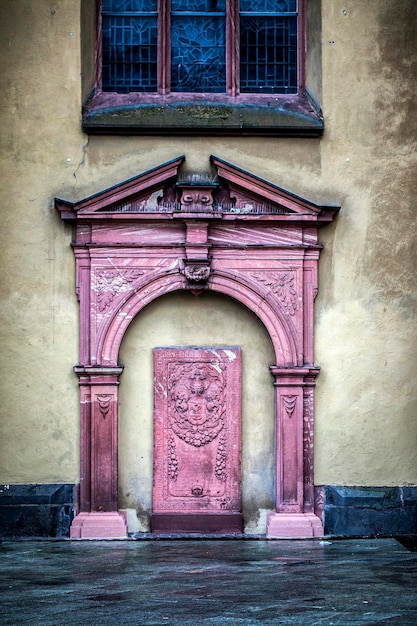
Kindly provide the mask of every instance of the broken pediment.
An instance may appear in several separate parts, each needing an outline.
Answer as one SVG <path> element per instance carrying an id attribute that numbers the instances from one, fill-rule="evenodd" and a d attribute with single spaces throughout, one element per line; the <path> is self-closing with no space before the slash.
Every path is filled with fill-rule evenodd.
<path id="1" fill-rule="evenodd" d="M 185 217 L 234 220 L 263 219 L 307 223 L 330 222 L 340 207 L 316 204 L 279 187 L 215 156 L 210 157 L 212 171 L 208 174 L 181 172 L 180 168 L 186 159 L 183 155 L 146 172 L 75 203 L 56 198 L 56 206 L 64 220 L 76 221 L 104 219 L 111 215 L 113 219 L 138 219 L 149 218 L 150 214 L 157 219 L 169 219 Z"/>

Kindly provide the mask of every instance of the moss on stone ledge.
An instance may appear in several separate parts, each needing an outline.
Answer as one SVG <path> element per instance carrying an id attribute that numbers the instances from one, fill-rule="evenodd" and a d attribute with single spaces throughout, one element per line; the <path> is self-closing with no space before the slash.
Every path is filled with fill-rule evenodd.
<path id="1" fill-rule="evenodd" d="M 95 109 L 86 112 L 83 117 L 83 128 L 87 133 L 130 134 L 164 134 L 168 132 L 183 134 L 235 134 L 320 136 L 323 131 L 323 121 L 316 111 L 298 105 L 288 106 L 245 105 L 241 104 L 236 105 L 212 103 L 181 102 L 162 104 L 143 104 Z"/>

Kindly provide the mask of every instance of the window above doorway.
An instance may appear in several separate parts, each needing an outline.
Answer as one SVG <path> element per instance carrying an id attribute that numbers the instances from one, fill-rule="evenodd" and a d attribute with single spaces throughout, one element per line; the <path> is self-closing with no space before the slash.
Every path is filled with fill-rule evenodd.
<path id="1" fill-rule="evenodd" d="M 318 106 L 305 87 L 306 0 L 101 0 L 97 16 L 96 71 L 94 88 L 86 102 L 83 117 L 83 129 L 91 133 L 163 134 L 170 132 L 181 134 L 210 134 L 321 135 L 323 122 Z"/>

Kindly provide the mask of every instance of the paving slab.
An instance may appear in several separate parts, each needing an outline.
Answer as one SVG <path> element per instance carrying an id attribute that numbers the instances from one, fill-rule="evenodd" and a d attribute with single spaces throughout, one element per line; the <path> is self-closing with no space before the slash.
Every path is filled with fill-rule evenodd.
<path id="1" fill-rule="evenodd" d="M 38 541 L 4 542 L 0 545 L 0 580 L 1 608 L 0 625 L 9 626 L 32 623 L 44 626 L 84 625 L 186 626 L 200 624 L 205 626 L 298 625 L 391 625 L 404 626 L 417 625 L 417 554 L 394 539 L 277 541 L 255 540 L 160 539 L 148 541 Z"/>

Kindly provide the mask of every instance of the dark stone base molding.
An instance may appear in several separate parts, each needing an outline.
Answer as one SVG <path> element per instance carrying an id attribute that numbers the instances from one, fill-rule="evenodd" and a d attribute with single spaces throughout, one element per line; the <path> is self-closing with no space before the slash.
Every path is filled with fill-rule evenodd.
<path id="1" fill-rule="evenodd" d="M 341 536 L 388 536 L 417 534 L 417 486 L 392 487 L 324 486 L 323 522 L 326 535 Z"/>
<path id="2" fill-rule="evenodd" d="M 76 486 L 72 484 L 21 484 L 19 485 L 0 485 L 0 537 L 7 538 L 41 537 L 58 538 L 64 538 L 69 537 L 69 529 L 73 518 L 76 499 Z"/>
<path id="3" fill-rule="evenodd" d="M 315 488 L 320 494 L 322 514 L 325 535 L 345 537 L 398 536 L 417 535 L 417 486 L 386 487 L 323 486 Z M 36 537 L 55 538 L 68 538 L 77 500 L 77 485 L 69 484 L 25 484 L 21 485 L 0 485 L 0 537 L 7 539 Z M 213 518 L 207 528 L 207 520 L 200 520 L 198 515 L 191 525 L 189 515 L 185 527 L 180 515 L 175 528 L 176 532 L 182 532 L 186 526 L 189 532 L 202 532 L 238 534 L 242 532 L 242 520 L 240 515 L 229 519 L 226 529 L 224 516 L 218 520 Z M 166 532 L 165 519 L 153 515 L 153 532 L 160 533 Z M 172 518 L 168 524 L 172 532 Z M 134 538 L 140 538 L 141 534 L 137 533 Z"/>
<path id="4" fill-rule="evenodd" d="M 196 513 L 157 513 L 152 516 L 152 532 L 157 533 L 202 533 L 241 534 L 243 530 L 242 514 L 238 513 L 233 513 L 217 514 L 213 513 L 209 514 L 205 513 L 200 514 Z"/>

